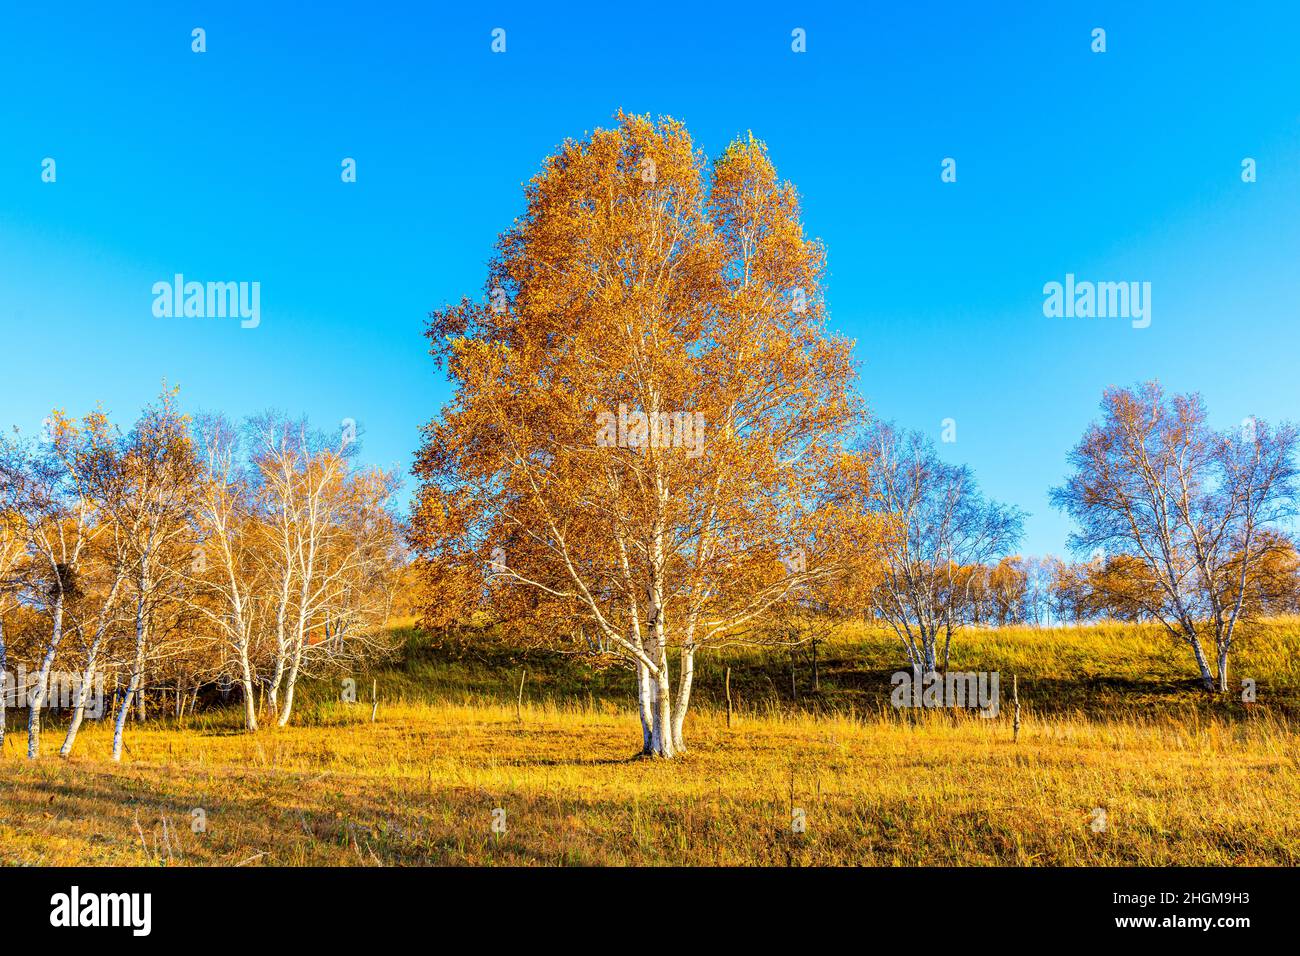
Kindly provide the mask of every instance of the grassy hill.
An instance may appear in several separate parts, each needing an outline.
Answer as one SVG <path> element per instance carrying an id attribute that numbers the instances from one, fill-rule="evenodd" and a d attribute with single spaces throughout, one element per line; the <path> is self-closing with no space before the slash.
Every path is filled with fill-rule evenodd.
<path id="1" fill-rule="evenodd" d="M 1214 715 L 1229 719 L 1247 717 L 1238 697 L 1241 677 L 1256 681 L 1257 711 L 1292 719 L 1300 718 L 1300 619 L 1281 619 L 1259 624 L 1245 633 L 1229 667 L 1237 694 L 1219 700 L 1202 693 L 1189 649 L 1152 625 L 1104 624 L 1059 628 L 995 628 L 967 630 L 953 641 L 951 670 L 1000 672 L 1007 698 L 1013 674 L 1017 676 L 1023 709 L 1042 715 L 1065 715 L 1097 718 Z M 692 704 L 707 708 L 725 708 L 724 674 L 730 667 L 733 705 L 756 714 L 804 712 L 866 715 L 890 711 L 891 676 L 906 665 L 898 639 L 885 628 L 851 624 L 840 627 L 818 644 L 815 687 L 812 646 L 806 644 L 796 650 L 735 647 L 703 652 L 697 658 Z M 617 667 L 593 668 L 582 658 L 541 651 L 522 652 L 495 639 L 490 630 L 477 630 L 435 639 L 404 626 L 395 632 L 402 645 L 397 661 L 377 674 L 388 698 L 411 701 L 450 700 L 465 703 L 514 701 L 522 671 L 526 670 L 525 699 L 561 704 L 606 702 L 632 707 L 634 690 L 630 672 Z"/>
<path id="2" fill-rule="evenodd" d="M 10 864 L 504 864 L 911 864 L 1300 864 L 1300 750 L 1298 743 L 1300 625 L 1278 620 L 1247 637 L 1233 672 L 1257 681 L 1258 703 L 1248 709 L 1237 699 L 1210 701 L 1195 685 L 1189 654 L 1149 627 L 974 630 L 954 647 L 953 668 L 1002 673 L 1003 713 L 992 721 L 962 712 L 895 711 L 887 702 L 900 651 L 887 633 L 867 627 L 845 627 L 818 648 L 818 689 L 807 651 L 732 649 L 701 658 L 687 733 L 690 752 L 673 762 L 642 760 L 629 672 L 551 653 L 519 653 L 482 632 L 438 640 L 402 627 L 398 655 L 372 674 L 356 674 L 360 703 L 342 703 L 335 676 L 309 685 L 292 727 L 243 734 L 235 707 L 128 726 L 128 754 L 120 766 L 108 760 L 111 729 L 103 722 L 86 727 L 73 759 L 57 759 L 57 720 L 45 739 L 49 754 L 33 765 L 22 758 L 22 734 L 12 734 L 0 759 L 0 862 Z M 1012 742 L 1010 674 L 1017 674 L 1024 727 Z M 728 728 L 721 700 L 728 666 L 736 712 Z M 368 698 L 373 679 L 381 697 L 374 723 Z M 515 698 L 525 668 L 524 702 L 517 720 Z M 492 831 L 495 810 L 504 810 L 505 833 Z M 806 832 L 791 831 L 800 810 Z"/>

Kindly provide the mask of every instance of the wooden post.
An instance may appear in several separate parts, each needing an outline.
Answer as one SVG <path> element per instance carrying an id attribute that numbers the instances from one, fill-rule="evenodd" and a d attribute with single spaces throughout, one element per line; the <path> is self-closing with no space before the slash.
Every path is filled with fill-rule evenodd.
<path id="1" fill-rule="evenodd" d="M 372 680 L 372 706 L 371 723 L 375 722 L 377 713 L 377 678 Z"/>
<path id="2" fill-rule="evenodd" d="M 1018 685 L 1017 676 L 1013 674 L 1013 706 L 1014 710 L 1013 723 L 1013 743 L 1018 743 L 1018 737 L 1021 725 L 1021 712 L 1018 697 Z"/>
<path id="3" fill-rule="evenodd" d="M 516 722 L 522 724 L 522 697 L 527 673 L 526 668 L 521 671 L 521 676 L 517 695 L 516 706 Z"/>
<path id="4" fill-rule="evenodd" d="M 732 699 L 730 688 L 730 678 L 731 668 L 728 666 L 725 673 L 725 692 L 727 708 L 727 726 L 729 729 L 732 725 L 732 714 L 733 710 Z"/>

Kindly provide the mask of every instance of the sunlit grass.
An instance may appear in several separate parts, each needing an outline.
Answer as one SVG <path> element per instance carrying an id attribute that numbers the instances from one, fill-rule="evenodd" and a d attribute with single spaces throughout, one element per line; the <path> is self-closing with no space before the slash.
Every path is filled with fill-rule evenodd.
<path id="1" fill-rule="evenodd" d="M 897 668 L 897 652 L 872 628 L 848 628 L 822 649 L 821 693 L 813 694 L 808 664 L 796 656 L 796 699 L 790 689 L 788 652 L 733 651 L 702 671 L 698 706 L 688 722 L 689 754 L 671 763 L 637 758 L 640 736 L 627 674 L 536 655 L 516 660 L 491 643 L 435 649 L 414 637 L 396 668 L 379 672 L 380 706 L 371 724 L 370 675 L 358 676 L 359 703 L 341 703 L 332 680 L 311 687 L 293 727 L 242 734 L 234 708 L 128 727 L 128 753 L 120 766 L 109 761 L 111 730 L 106 721 L 86 727 L 73 759 L 59 760 L 57 723 L 44 740 L 49 754 L 34 764 L 22 759 L 22 734 L 12 734 L 0 764 L 0 861 L 9 864 L 503 864 L 763 864 L 1297 865 L 1300 861 L 1300 750 L 1291 714 L 1297 634 L 1294 622 L 1280 622 L 1241 653 L 1237 673 L 1259 673 L 1260 705 L 1207 704 L 1192 685 L 1183 649 L 1168 647 L 1154 631 L 1116 626 L 1050 631 L 1012 629 L 971 634 L 953 666 L 1003 672 L 1002 713 L 992 720 L 949 711 L 915 714 L 888 709 L 888 672 Z M 729 665 L 740 709 L 730 729 L 720 708 L 720 669 Z M 1019 674 L 1024 722 L 1018 743 L 1011 740 L 1010 672 Z M 514 698 L 521 668 L 530 669 L 521 721 L 516 721 Z M 805 811 L 807 833 L 791 833 L 792 808 Z M 506 833 L 491 832 L 493 809 L 506 810 Z M 206 814 L 205 832 L 192 831 L 194 807 Z M 1097 808 L 1105 809 L 1106 828 L 1094 832 Z"/>

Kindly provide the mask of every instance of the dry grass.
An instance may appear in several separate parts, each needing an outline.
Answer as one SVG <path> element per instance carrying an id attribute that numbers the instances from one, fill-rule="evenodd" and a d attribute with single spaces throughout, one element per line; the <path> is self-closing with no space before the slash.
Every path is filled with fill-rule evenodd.
<path id="1" fill-rule="evenodd" d="M 822 695 L 806 694 L 797 709 L 762 678 L 763 666 L 788 677 L 789 655 L 734 655 L 733 668 L 750 660 L 759 670 L 733 679 L 749 694 L 747 710 L 731 729 L 711 703 L 713 687 L 706 671 L 700 708 L 688 722 L 691 752 L 674 763 L 634 759 L 641 730 L 626 698 L 625 675 L 590 673 L 574 664 L 529 662 L 536 683 L 519 725 L 512 706 L 514 675 L 501 668 L 485 672 L 507 691 L 457 679 L 467 665 L 414 639 L 401 670 L 380 677 L 385 700 L 373 725 L 369 705 L 327 702 L 324 687 L 302 708 L 303 725 L 249 735 L 236 732 L 232 711 L 202 715 L 185 728 L 163 722 L 129 725 L 127 758 L 118 766 L 108 759 L 111 727 L 90 725 L 71 760 L 57 759 L 58 733 L 46 734 L 49 755 L 29 765 L 14 734 L 0 760 L 0 861 L 7 864 L 338 865 L 443 864 L 749 864 L 1295 865 L 1300 863 L 1300 744 L 1287 707 L 1206 707 L 1186 684 L 1186 662 L 1177 654 L 1134 662 L 1133 648 L 1154 637 L 1119 628 L 1052 632 L 991 631 L 971 639 L 962 667 L 988 661 L 1021 674 L 1027 714 L 1018 745 L 1012 742 L 1006 685 L 999 719 L 931 712 L 915 724 L 880 706 L 873 636 L 852 632 L 838 637 L 828 652 Z M 1275 689 L 1293 688 L 1296 628 L 1286 621 L 1269 642 L 1242 656 Z M 806 811 L 807 833 L 791 834 L 792 807 Z M 1106 808 L 1107 828 L 1094 833 L 1090 825 L 1095 807 Z M 506 833 L 492 833 L 492 810 L 506 810 Z M 864 679 L 836 671 L 856 655 Z M 192 808 L 206 813 L 206 832 L 192 832 Z M 420 670 L 440 668 L 441 681 L 419 680 Z M 1117 677 L 1105 669 L 1126 660 Z"/>

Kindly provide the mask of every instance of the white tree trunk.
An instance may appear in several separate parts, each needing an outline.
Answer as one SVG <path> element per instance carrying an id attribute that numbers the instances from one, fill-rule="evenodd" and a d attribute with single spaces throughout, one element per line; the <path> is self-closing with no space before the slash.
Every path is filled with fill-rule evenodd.
<path id="1" fill-rule="evenodd" d="M 7 700 L 6 695 L 8 674 L 7 665 L 7 655 L 3 623 L 3 617 L 0 615 L 0 753 L 2 755 L 6 729 Z"/>
<path id="2" fill-rule="evenodd" d="M 136 691 L 140 680 L 139 670 L 133 669 L 132 676 L 122 700 L 119 705 L 115 721 L 112 751 L 112 759 L 120 762 L 123 746 L 124 727 Z"/>
<path id="3" fill-rule="evenodd" d="M 638 661 L 637 665 L 638 681 L 638 709 L 643 731 L 643 755 L 651 755 L 652 749 L 653 725 L 654 721 L 652 700 L 653 696 L 651 675 L 648 667 Z"/>
<path id="4" fill-rule="evenodd" d="M 1199 638 L 1194 635 L 1189 639 L 1200 673 L 1202 682 L 1206 690 L 1211 692 L 1215 691 L 1215 682 L 1206 658 Z"/>
<path id="5" fill-rule="evenodd" d="M 33 760 L 39 756 L 39 749 L 41 726 L 41 713 L 49 676 L 62 635 L 64 607 L 64 598 L 61 590 L 55 598 L 51 638 L 37 675 L 35 689 L 28 696 L 28 759 Z"/>
<path id="6" fill-rule="evenodd" d="M 937 629 L 923 628 L 922 635 L 923 641 L 924 669 L 925 673 L 935 672 L 937 668 Z"/>
<path id="7" fill-rule="evenodd" d="M 255 732 L 258 728 L 253 692 L 253 682 L 248 652 L 248 643 L 245 638 L 238 647 L 241 672 L 241 682 L 245 711 L 246 729 Z"/>
<path id="8" fill-rule="evenodd" d="M 693 681 L 695 648 L 684 645 L 681 650 L 680 675 L 672 726 L 672 735 L 674 748 L 679 753 L 686 751 L 683 734 L 685 717 L 687 712 Z"/>
<path id="9" fill-rule="evenodd" d="M 86 696 L 92 689 L 100 643 L 98 637 L 90 648 L 87 665 L 83 672 L 80 685 L 77 690 L 77 696 L 71 720 L 63 743 L 59 752 L 62 757 L 68 756 L 73 748 L 80 727 L 84 719 Z"/>
<path id="10" fill-rule="evenodd" d="M 656 757 L 671 758 L 674 754 L 669 672 L 665 655 L 661 650 L 658 671 L 653 683 L 653 715 L 651 749 L 651 754 Z"/>
<path id="11" fill-rule="evenodd" d="M 135 660 L 130 681 L 125 696 L 120 705 L 115 722 L 112 755 L 113 761 L 120 761 L 123 747 L 124 726 L 133 700 L 139 690 L 142 677 L 147 637 L 147 619 L 146 608 L 147 580 L 142 577 L 140 591 L 137 599 Z"/>
<path id="12" fill-rule="evenodd" d="M 305 642 L 307 638 L 307 619 L 309 611 L 309 589 L 314 569 L 314 543 L 309 549 L 306 561 L 302 571 L 302 583 L 299 597 L 298 612 L 293 641 L 293 656 L 289 672 L 284 705 L 278 719 L 278 725 L 282 727 L 287 725 L 290 720 L 296 684 L 300 671 Z"/>
<path id="13" fill-rule="evenodd" d="M 230 623 L 235 635 L 235 651 L 240 670 L 240 677 L 245 713 L 246 730 L 257 731 L 257 720 L 253 697 L 253 687 L 252 674 L 249 656 L 250 635 L 249 624 L 245 618 L 244 600 L 241 593 L 233 559 L 227 548 L 226 555 L 227 578 L 230 597 L 232 618 Z"/>
<path id="14" fill-rule="evenodd" d="M 275 666 L 268 693 L 272 714 L 279 714 L 279 690 L 283 680 L 288 660 L 288 644 L 286 630 L 286 619 L 290 581 L 287 571 L 282 589 L 277 613 Z"/>
<path id="15" fill-rule="evenodd" d="M 287 726 L 291 716 L 294 700 L 296 685 L 300 670 L 302 655 L 302 644 L 300 640 L 296 643 L 294 656 L 288 671 L 284 704 L 277 721 L 279 727 Z"/>
<path id="16" fill-rule="evenodd" d="M 60 756 L 65 757 L 70 754 L 84 718 L 86 695 L 91 691 L 96 670 L 99 651 L 105 639 L 112 620 L 110 612 L 115 604 L 122 578 L 120 571 L 100 613 L 95 635 L 88 652 L 87 663 L 83 672 L 71 721 L 63 743 L 60 749 Z"/>
<path id="17" fill-rule="evenodd" d="M 1229 646 L 1225 644 L 1220 644 L 1218 651 L 1218 658 L 1217 662 L 1218 674 L 1218 687 L 1220 692 L 1226 693 L 1229 689 L 1228 680 L 1228 666 Z"/>

